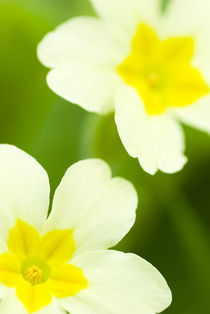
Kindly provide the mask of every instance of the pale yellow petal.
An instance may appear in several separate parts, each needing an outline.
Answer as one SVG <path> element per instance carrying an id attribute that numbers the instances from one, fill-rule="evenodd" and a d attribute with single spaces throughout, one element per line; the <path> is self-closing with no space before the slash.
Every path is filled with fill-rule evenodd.
<path id="1" fill-rule="evenodd" d="M 166 96 L 168 100 L 168 105 L 171 106 L 182 107 L 190 105 L 196 101 L 203 96 L 209 93 L 210 89 L 203 79 L 199 71 L 189 65 L 180 64 L 180 66 L 175 65 L 170 68 L 170 72 L 168 82 L 168 87 L 165 91 Z"/>
<path id="2" fill-rule="evenodd" d="M 29 256 L 35 256 L 39 245 L 40 240 L 40 236 L 36 229 L 25 222 L 20 220 L 17 220 L 17 222 L 14 228 L 10 231 L 8 241 L 7 243 L 9 251 L 20 259 L 22 260 Z"/>
<path id="3" fill-rule="evenodd" d="M 152 56 L 153 58 L 154 54 L 154 50 L 155 52 L 159 46 L 160 42 L 157 35 L 153 29 L 148 26 L 144 24 L 140 24 L 138 28 L 132 44 L 132 50 L 136 52 L 138 54 L 139 58 L 148 58 Z"/>
<path id="4" fill-rule="evenodd" d="M 192 58 L 194 54 L 194 42 L 192 38 L 188 37 L 182 37 L 178 38 L 174 37 L 173 38 L 169 38 L 161 42 L 160 51 L 160 57 L 164 63 L 174 63 L 178 62 L 182 63 L 185 62 L 189 62 Z"/>
<path id="5" fill-rule="evenodd" d="M 16 287 L 16 292 L 17 296 L 21 302 L 22 302 L 29 313 L 38 311 L 43 307 L 51 303 L 53 297 L 51 291 L 46 283 L 36 285 L 32 285 L 26 281 L 22 278 L 21 278 L 18 283 Z"/>
<path id="6" fill-rule="evenodd" d="M 57 265 L 65 263 L 69 261 L 73 254 L 75 250 L 75 246 L 72 233 L 72 230 L 53 230 L 53 231 L 46 233 L 41 239 L 40 247 L 39 248 L 38 257 L 45 260 L 48 264 L 53 265 Z"/>
<path id="7" fill-rule="evenodd" d="M 84 276 L 83 271 L 74 265 L 66 264 L 64 265 L 63 265 L 58 269 L 56 271 L 52 276 L 52 278 L 48 283 L 50 288 L 55 296 L 59 298 L 63 298 L 75 295 L 76 294 L 81 290 L 86 288 L 88 284 L 87 280 Z"/>
<path id="8" fill-rule="evenodd" d="M 4 253 L 0 255 L 0 282 L 9 287 L 15 287 L 17 279 L 17 277 L 21 275 L 19 275 L 21 266 L 20 262 L 16 259 L 16 257 L 8 253 Z"/>

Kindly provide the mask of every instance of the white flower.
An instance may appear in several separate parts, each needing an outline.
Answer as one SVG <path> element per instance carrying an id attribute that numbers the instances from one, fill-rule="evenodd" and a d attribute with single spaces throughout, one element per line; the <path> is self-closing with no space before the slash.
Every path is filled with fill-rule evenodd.
<path id="1" fill-rule="evenodd" d="M 19 314 L 35 313 L 46 314 L 65 314 L 65 310 L 73 314 L 121 314 L 134 313 L 151 314 L 158 313 L 165 309 L 171 302 L 171 293 L 163 277 L 152 265 L 136 255 L 106 249 L 118 243 L 134 224 L 137 204 L 137 196 L 132 184 L 121 178 L 111 178 L 110 170 L 106 163 L 96 159 L 80 161 L 69 168 L 55 193 L 51 213 L 47 219 L 49 200 L 49 183 L 47 174 L 44 170 L 32 157 L 13 146 L 5 145 L 0 145 L 0 276 L 0 314 L 12 313 Z"/>
<path id="2" fill-rule="evenodd" d="M 160 12 L 158 0 L 91 0 L 100 18 L 87 17 L 75 18 L 65 23 L 44 38 L 39 46 L 38 53 L 40 59 L 44 64 L 52 69 L 47 78 L 49 86 L 59 95 L 70 101 L 78 104 L 87 110 L 99 113 L 106 113 L 115 109 L 116 115 L 116 122 L 121 139 L 128 153 L 133 157 L 137 157 L 144 170 L 153 174 L 159 169 L 164 172 L 171 173 L 181 170 L 187 160 L 184 154 L 184 143 L 183 132 L 179 122 L 183 122 L 204 131 L 210 132 L 210 96 L 209 92 L 210 80 L 210 21 L 209 17 L 210 5 L 210 0 L 193 1 L 187 0 L 173 0 L 164 17 Z"/>

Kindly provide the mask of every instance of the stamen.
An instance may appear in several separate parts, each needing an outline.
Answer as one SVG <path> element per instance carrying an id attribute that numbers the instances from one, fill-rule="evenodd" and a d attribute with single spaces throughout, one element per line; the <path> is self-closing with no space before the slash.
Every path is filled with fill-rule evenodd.
<path id="1" fill-rule="evenodd" d="M 32 266 L 27 269 L 26 270 L 23 275 L 24 279 L 30 283 L 32 285 L 40 284 L 42 281 L 42 271 L 36 266 Z"/>

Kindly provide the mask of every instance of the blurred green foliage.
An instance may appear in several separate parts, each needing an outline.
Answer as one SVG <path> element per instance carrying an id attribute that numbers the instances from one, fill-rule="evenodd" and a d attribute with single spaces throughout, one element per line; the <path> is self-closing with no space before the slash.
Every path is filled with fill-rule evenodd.
<path id="1" fill-rule="evenodd" d="M 129 157 L 120 141 L 112 115 L 101 117 L 84 111 L 80 108 L 63 100 L 50 91 L 46 84 L 45 79 L 47 71 L 38 61 L 36 55 L 36 48 L 38 43 L 44 35 L 58 24 L 72 16 L 93 14 L 93 10 L 87 0 L 8 0 L 0 2 L 0 34 L 1 38 L 0 61 L 0 84 L 1 88 L 0 115 L 0 142 L 14 144 L 32 154 L 43 166 L 48 172 L 53 193 L 65 171 L 71 164 L 81 159 L 92 157 L 102 158 L 110 164 L 114 175 L 122 176 L 133 182 L 139 194 L 139 208 L 137 214 L 136 224 L 126 238 L 118 245 L 119 249 L 136 253 L 145 258 L 158 268 L 166 278 L 173 292 L 173 305 L 163 313 L 170 314 L 191 313 L 189 314 L 209 314 L 210 304 L 209 292 L 210 284 L 210 181 L 210 139 L 208 135 L 189 128 L 185 127 L 187 154 L 189 162 L 182 172 L 172 175 L 168 175 L 161 173 L 151 176 L 142 171 L 137 161 Z M 164 0 L 162 9 L 166 9 L 168 0 Z"/>

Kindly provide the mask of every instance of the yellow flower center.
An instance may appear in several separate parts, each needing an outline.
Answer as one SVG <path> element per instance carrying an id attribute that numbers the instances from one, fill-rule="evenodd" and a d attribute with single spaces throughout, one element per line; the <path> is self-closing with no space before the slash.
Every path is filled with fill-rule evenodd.
<path id="1" fill-rule="evenodd" d="M 118 66 L 117 71 L 126 83 L 134 87 L 138 92 L 144 103 L 147 114 L 151 115 L 155 115 L 163 113 L 167 107 L 182 107 L 190 105 L 201 97 L 209 93 L 209 87 L 205 82 L 200 72 L 190 64 L 194 54 L 194 40 L 189 37 L 171 38 L 164 40 L 160 40 L 155 32 L 148 25 L 140 24 L 132 42 L 132 47 L 130 55 Z"/>
<path id="2" fill-rule="evenodd" d="M 152 88 L 158 88 L 158 87 L 160 83 L 160 79 L 158 74 L 154 72 L 152 72 L 148 74 L 146 78 L 147 80 L 147 82 L 151 89 Z"/>
<path id="3" fill-rule="evenodd" d="M 42 236 L 38 233 L 36 229 L 21 220 L 17 220 L 15 227 L 10 231 L 7 244 L 8 248 L 8 252 L 0 254 L 0 282 L 11 288 L 16 288 L 16 295 L 23 304 L 29 313 L 38 311 L 43 307 L 51 303 L 54 296 L 58 298 L 64 298 L 75 295 L 81 290 L 87 287 L 87 280 L 84 276 L 82 270 L 73 265 L 68 264 L 75 250 L 72 230 L 55 230 L 47 233 Z"/>
<path id="4" fill-rule="evenodd" d="M 42 271 L 36 266 L 32 266 L 30 267 L 24 272 L 23 276 L 25 280 L 29 282 L 29 283 L 33 285 L 40 284 L 42 281 Z"/>
<path id="5" fill-rule="evenodd" d="M 50 277 L 52 273 L 52 271 L 50 267 L 45 261 L 40 259 L 41 258 L 33 257 L 28 257 L 22 262 L 21 269 L 21 273 L 23 277 L 26 281 L 32 285 L 35 285 L 43 283 L 47 281 Z"/>

